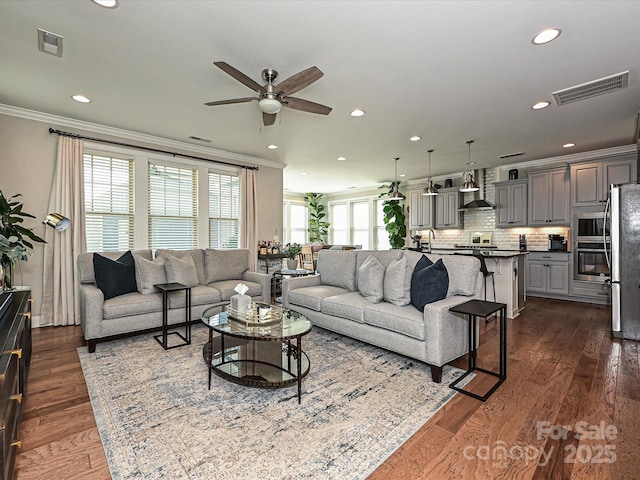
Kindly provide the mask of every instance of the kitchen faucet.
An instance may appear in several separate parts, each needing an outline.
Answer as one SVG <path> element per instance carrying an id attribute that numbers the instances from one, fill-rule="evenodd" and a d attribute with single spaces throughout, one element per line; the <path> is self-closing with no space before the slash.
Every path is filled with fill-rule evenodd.
<path id="1" fill-rule="evenodd" d="M 431 238 L 433 235 L 433 239 L 435 239 L 435 233 L 433 229 L 434 228 L 431 228 L 428 233 L 429 241 L 428 253 L 432 253 L 432 247 Z"/>

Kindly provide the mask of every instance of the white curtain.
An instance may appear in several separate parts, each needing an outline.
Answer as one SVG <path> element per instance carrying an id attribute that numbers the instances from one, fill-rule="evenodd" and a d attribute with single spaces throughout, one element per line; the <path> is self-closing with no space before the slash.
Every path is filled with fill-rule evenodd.
<path id="1" fill-rule="evenodd" d="M 244 167 L 242 177 L 242 185 L 245 193 L 241 196 L 242 205 L 241 216 L 242 248 L 248 248 L 252 253 L 250 256 L 250 270 L 256 272 L 257 270 L 257 246 L 258 242 L 257 235 L 257 203 L 255 170 Z"/>
<path id="2" fill-rule="evenodd" d="M 44 267 L 43 278 L 43 297 L 40 324 L 45 325 L 79 325 L 81 319 L 78 290 L 79 286 L 76 259 L 79 254 L 86 251 L 83 173 L 83 145 L 81 139 L 60 136 L 58 140 L 57 160 L 53 186 L 49 201 L 49 213 L 55 212 L 69 218 L 71 222 L 70 227 L 60 233 L 50 228 L 45 229 Z"/>

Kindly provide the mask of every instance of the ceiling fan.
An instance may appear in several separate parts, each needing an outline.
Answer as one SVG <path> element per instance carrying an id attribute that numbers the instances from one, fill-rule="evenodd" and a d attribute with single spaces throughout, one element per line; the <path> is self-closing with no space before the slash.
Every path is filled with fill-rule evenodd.
<path id="1" fill-rule="evenodd" d="M 298 110 L 318 114 L 327 115 L 332 111 L 330 107 L 299 98 L 288 96 L 308 86 L 322 77 L 324 73 L 314 66 L 302 71 L 275 85 L 273 82 L 278 78 L 278 72 L 270 68 L 262 70 L 262 78 L 268 83 L 262 86 L 235 68 L 225 62 L 213 62 L 216 66 L 232 77 L 259 94 L 258 97 L 246 97 L 226 100 L 207 102 L 206 106 L 214 106 L 257 101 L 261 111 L 264 125 L 269 126 L 275 124 L 276 114 L 281 111 L 282 106 Z"/>

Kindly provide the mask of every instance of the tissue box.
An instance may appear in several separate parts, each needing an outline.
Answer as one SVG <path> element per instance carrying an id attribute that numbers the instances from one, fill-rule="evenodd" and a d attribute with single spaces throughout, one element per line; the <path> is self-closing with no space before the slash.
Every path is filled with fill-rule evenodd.
<path id="1" fill-rule="evenodd" d="M 236 312 L 240 314 L 244 314 L 248 310 L 250 306 L 252 301 L 250 296 L 246 295 L 236 294 L 230 297 L 230 308 Z"/>

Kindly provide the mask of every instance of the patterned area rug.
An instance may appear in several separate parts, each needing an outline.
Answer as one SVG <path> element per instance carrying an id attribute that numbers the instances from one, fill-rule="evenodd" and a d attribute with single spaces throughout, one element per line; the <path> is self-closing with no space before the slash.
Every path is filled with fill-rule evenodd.
<path id="1" fill-rule="evenodd" d="M 303 338 L 303 347 L 311 360 L 311 370 L 302 385 L 302 405 L 297 403 L 297 388 L 263 389 L 240 386 L 213 375 L 211 391 L 207 390 L 207 370 L 201 353 L 208 334 L 205 326 L 194 326 L 192 345 L 164 351 L 151 335 L 97 345 L 97 353 L 89 354 L 85 346 L 78 350 L 93 408 L 113 479 L 207 479 L 363 479 L 374 470 L 455 394 L 447 385 L 463 372 L 446 366 L 441 384 L 432 383 L 428 366 L 412 360 L 317 328 Z"/>

